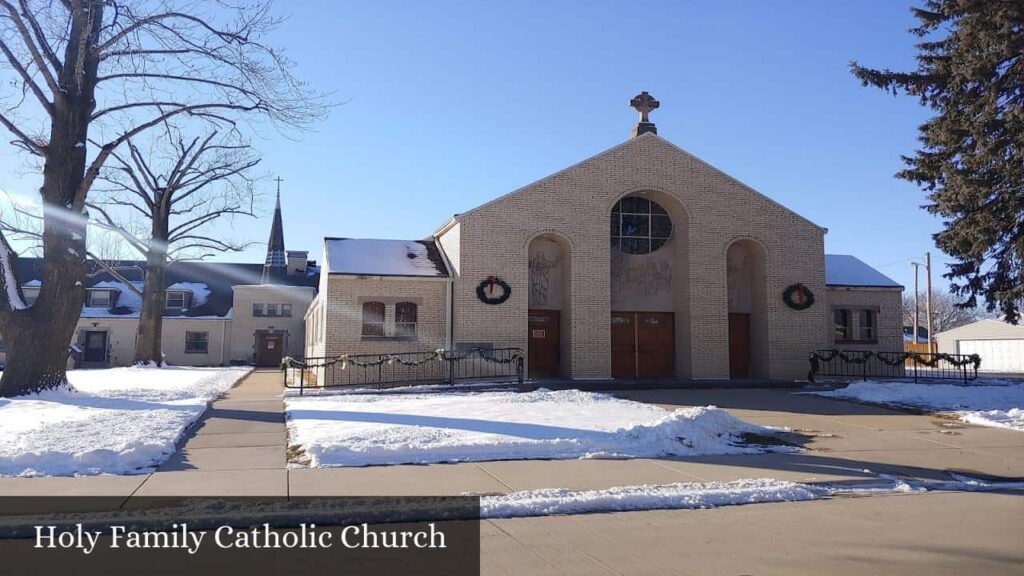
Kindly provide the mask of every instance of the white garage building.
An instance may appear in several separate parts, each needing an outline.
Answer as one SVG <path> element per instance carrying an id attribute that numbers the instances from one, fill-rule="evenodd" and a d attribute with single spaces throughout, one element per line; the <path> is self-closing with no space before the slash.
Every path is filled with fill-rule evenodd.
<path id="1" fill-rule="evenodd" d="M 997 320 L 985 319 L 947 331 L 936 334 L 939 352 L 955 354 L 977 354 L 983 359 L 979 371 L 994 372 L 1024 373 L 1024 325 L 1013 325 Z"/>

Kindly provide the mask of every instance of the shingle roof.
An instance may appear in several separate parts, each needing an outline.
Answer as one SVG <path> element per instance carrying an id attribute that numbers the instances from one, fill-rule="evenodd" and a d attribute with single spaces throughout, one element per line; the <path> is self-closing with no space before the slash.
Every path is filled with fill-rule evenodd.
<path id="1" fill-rule="evenodd" d="M 232 286 L 247 284 L 259 284 L 264 265 L 250 263 L 192 262 L 177 262 L 169 265 L 165 279 L 165 287 L 178 286 L 192 290 L 194 294 L 204 286 L 209 292 L 204 301 L 200 298 L 195 300 L 198 305 L 180 312 L 165 312 L 165 317 L 226 317 L 232 306 L 233 298 Z M 120 281 L 92 261 L 88 261 L 86 288 L 111 288 L 119 291 L 117 300 L 109 311 L 92 308 L 83 308 L 83 317 L 137 317 L 141 299 Z M 15 268 L 15 275 L 23 287 L 30 282 L 38 283 L 42 277 L 42 258 L 17 258 Z M 146 263 L 142 261 L 117 261 L 108 263 L 129 281 L 141 288 L 144 277 Z M 306 275 L 288 275 L 280 284 L 313 287 L 318 285 L 319 274 L 315 263 L 310 262 L 311 273 Z"/>

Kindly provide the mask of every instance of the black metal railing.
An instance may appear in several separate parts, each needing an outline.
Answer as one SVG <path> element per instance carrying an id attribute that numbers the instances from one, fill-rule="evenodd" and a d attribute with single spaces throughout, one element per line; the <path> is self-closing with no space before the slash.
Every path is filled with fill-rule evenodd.
<path id="1" fill-rule="evenodd" d="M 819 376 L 863 378 L 913 379 L 915 383 L 922 379 L 949 380 L 961 380 L 965 382 L 976 379 L 982 359 L 976 354 L 965 355 L 960 354 L 824 349 L 813 352 L 809 357 L 810 369 L 808 380 L 812 382 Z"/>
<path id="2" fill-rule="evenodd" d="M 521 348 L 505 348 L 487 349 L 477 348 L 468 350 L 450 351 L 441 349 L 431 352 L 384 354 L 349 354 L 331 357 L 287 358 L 282 363 L 285 387 L 299 389 L 301 395 L 306 388 L 366 387 L 379 389 L 413 385 L 444 384 L 479 380 L 524 383 L 524 357 Z"/>

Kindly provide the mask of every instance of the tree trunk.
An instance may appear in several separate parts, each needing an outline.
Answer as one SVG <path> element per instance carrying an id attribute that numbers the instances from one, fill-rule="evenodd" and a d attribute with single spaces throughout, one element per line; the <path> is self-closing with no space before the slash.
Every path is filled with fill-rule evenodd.
<path id="1" fill-rule="evenodd" d="M 152 226 L 151 240 L 148 248 L 145 281 L 142 300 L 142 306 L 137 330 L 134 362 L 138 364 L 153 362 L 163 366 L 162 341 L 162 320 L 165 307 L 165 282 L 168 250 L 167 241 L 168 219 L 166 211 L 160 209 L 165 203 L 158 193 Z"/>
<path id="2" fill-rule="evenodd" d="M 0 382 L 0 396 L 11 396 L 67 386 L 66 365 L 68 350 L 80 315 L 85 293 L 85 225 L 79 193 L 85 178 L 86 145 L 91 114 L 95 106 L 94 98 L 98 61 L 93 51 L 102 23 L 103 3 L 90 3 L 88 9 L 77 9 L 72 20 L 64 55 L 65 66 L 58 81 L 63 91 L 55 95 L 50 114 L 50 138 L 46 145 L 42 187 L 40 193 L 43 204 L 43 278 L 38 298 L 31 308 L 14 311 L 6 297 L 0 297 L 0 303 L 7 306 L 0 321 L 0 330 L 8 346 L 6 363 Z M 83 48 L 88 52 L 83 55 L 78 51 Z M 82 68 L 75 65 L 81 58 Z"/>

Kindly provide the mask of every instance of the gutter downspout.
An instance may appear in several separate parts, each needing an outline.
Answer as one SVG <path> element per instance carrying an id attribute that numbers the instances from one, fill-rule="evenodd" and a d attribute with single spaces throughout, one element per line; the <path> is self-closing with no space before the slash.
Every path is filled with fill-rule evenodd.
<path id="1" fill-rule="evenodd" d="M 453 280 L 449 279 L 446 283 L 445 294 L 446 305 L 445 320 L 446 325 L 445 340 L 445 350 L 451 350 L 453 345 L 453 311 L 454 307 L 453 290 Z"/>
<path id="2" fill-rule="evenodd" d="M 224 366 L 225 358 L 225 352 L 227 337 L 227 333 L 229 329 L 229 321 L 224 319 L 222 329 L 222 338 L 220 358 L 220 362 L 221 366 Z"/>

